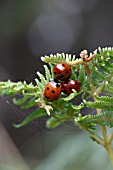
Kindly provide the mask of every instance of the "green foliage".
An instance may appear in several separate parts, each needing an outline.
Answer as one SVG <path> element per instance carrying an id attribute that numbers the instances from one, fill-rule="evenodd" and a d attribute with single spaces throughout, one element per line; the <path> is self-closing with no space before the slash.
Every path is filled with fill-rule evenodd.
<path id="1" fill-rule="evenodd" d="M 65 122 L 67 120 L 69 120 L 68 117 L 66 118 L 67 117 L 61 114 L 57 115 L 59 116 L 52 117 L 47 120 L 46 125 L 48 128 L 54 128 Z"/>
<path id="2" fill-rule="evenodd" d="M 42 61 L 49 64 L 49 66 L 45 65 L 44 66 L 45 71 L 45 75 L 37 71 L 38 78 L 35 79 L 37 85 L 33 85 L 32 83 L 28 84 L 24 81 L 25 82 L 12 82 L 9 80 L 6 82 L 0 82 L 0 95 L 3 96 L 21 94 L 22 97 L 18 99 L 14 98 L 13 100 L 14 104 L 20 105 L 21 108 L 27 109 L 35 106 L 36 110 L 32 113 L 20 124 L 14 127 L 20 127 L 39 117 L 48 114 L 50 117 L 47 122 L 47 126 L 50 128 L 56 127 L 66 121 L 75 121 L 75 115 L 76 117 L 76 125 L 81 126 L 80 122 L 84 123 L 87 119 L 86 128 L 93 130 L 95 129 L 95 124 L 106 125 L 112 127 L 112 121 L 111 112 L 113 109 L 113 48 L 105 48 L 96 50 L 88 56 L 87 51 L 83 51 L 80 55 L 81 57 L 76 58 L 75 55 L 68 54 L 64 54 L 64 53 L 42 57 L 41 58 Z M 50 80 L 52 78 L 54 78 L 53 69 L 53 65 L 60 62 L 65 62 L 70 65 L 72 70 L 72 74 L 71 79 L 78 79 L 79 82 L 81 82 L 81 88 L 79 92 L 74 91 L 69 95 L 61 94 L 61 98 L 53 102 L 48 102 L 44 97 L 43 93 L 46 85 Z M 88 108 L 100 109 L 104 111 L 102 115 L 88 115 L 80 118 L 80 112 L 85 106 Z M 78 95 L 81 95 L 81 99 L 84 99 L 78 105 L 70 103 L 76 99 Z M 94 101 L 89 101 L 90 97 L 94 99 Z M 102 123 L 102 122 L 103 120 L 106 120 Z"/>
<path id="3" fill-rule="evenodd" d="M 43 108 L 42 110 L 36 109 L 36 110 L 32 112 L 29 116 L 22 121 L 22 123 L 16 124 L 13 123 L 13 127 L 18 128 L 19 128 L 26 125 L 27 124 L 33 120 L 41 117 L 47 114 L 46 113 L 46 112 Z"/>
<path id="4" fill-rule="evenodd" d="M 81 87 L 84 87 L 86 83 L 87 79 L 87 77 L 86 77 L 83 65 L 80 65 L 79 70 L 79 72 L 78 81 L 81 82 Z"/>
<path id="5" fill-rule="evenodd" d="M 50 80 L 52 78 L 51 72 L 50 71 L 48 67 L 44 65 L 44 68 L 45 68 L 45 78 L 43 74 L 41 74 L 40 72 L 37 72 L 37 75 L 38 75 L 39 79 L 36 78 L 35 81 L 36 81 L 38 87 L 39 87 L 40 95 L 42 95 L 43 92 L 46 85 Z M 40 80 L 39 80 L 40 79 Z"/>
<path id="6" fill-rule="evenodd" d="M 97 124 L 104 126 L 106 126 L 113 127 L 113 112 L 111 111 L 103 111 L 103 113 L 102 114 L 88 115 L 87 115 L 83 117 L 81 115 L 77 118 L 77 122 L 82 124 L 86 124 L 88 126 L 94 125 L 95 126 Z"/>
<path id="7" fill-rule="evenodd" d="M 72 56 L 71 54 L 67 54 L 61 53 L 62 54 L 57 53 L 56 55 L 51 54 L 50 56 L 41 57 L 41 60 L 46 63 L 50 63 L 54 64 L 57 63 L 62 62 L 75 61 L 75 55 Z"/>
<path id="8" fill-rule="evenodd" d="M 74 121 L 74 116 L 75 116 L 79 115 L 80 111 L 84 106 L 84 104 L 82 103 L 79 105 L 74 105 L 72 104 L 68 101 L 66 101 L 62 98 L 52 103 L 52 105 L 53 109 L 51 113 L 51 117 L 48 119 L 47 124 L 46 124 L 48 128 L 53 128 L 61 124 L 66 121 Z"/>
<path id="9" fill-rule="evenodd" d="M 98 128 L 96 128 L 96 124 L 92 122 L 85 123 L 87 122 L 84 123 L 83 119 L 84 121 L 85 117 L 87 120 L 87 116 L 88 117 L 91 115 L 82 116 L 80 113 L 77 117 L 76 116 L 74 121 L 76 122 L 74 122 L 76 126 L 77 124 L 79 126 L 86 130 L 87 129 L 89 131 L 94 131 Z M 83 127 L 84 127 L 85 128 L 83 128 Z"/>
<path id="10" fill-rule="evenodd" d="M 45 71 L 45 75 L 47 82 L 49 82 L 52 76 L 51 77 L 50 71 L 46 65 L 44 65 Z"/>
<path id="11" fill-rule="evenodd" d="M 77 91 L 73 89 L 73 93 L 72 93 L 68 96 L 64 98 L 61 98 L 65 101 L 70 101 L 71 100 L 79 94 L 81 93 L 81 90 L 78 94 Z"/>
<path id="12" fill-rule="evenodd" d="M 35 91 L 38 91 L 38 87 L 37 86 L 33 86 L 33 84 L 32 83 L 28 84 L 24 81 L 25 82 L 19 82 L 15 83 L 10 81 L 9 79 L 7 82 L 0 82 L 0 94 L 1 96 L 5 96 L 14 95 L 20 93 L 24 91 L 28 91 L 32 93 Z"/>
<path id="13" fill-rule="evenodd" d="M 93 102 L 88 102 L 84 100 L 84 102 L 86 106 L 86 107 L 91 108 L 101 109 L 106 110 L 113 110 L 113 102 L 97 101 Z"/>
<path id="14" fill-rule="evenodd" d="M 100 49 L 99 47 L 99 52 L 97 52 L 95 57 L 89 64 L 90 70 L 91 68 L 91 73 L 90 77 L 92 82 L 94 86 L 99 87 L 103 85 L 107 80 L 107 82 L 110 86 L 110 80 L 113 75 L 113 62 L 112 64 L 113 60 L 113 49 L 111 48 L 106 48 Z M 104 87 L 102 88 L 103 92 L 105 91 Z"/>
<path id="15" fill-rule="evenodd" d="M 98 101 L 113 102 L 113 97 L 107 96 L 102 96 L 98 97 L 100 96 L 95 96 Z"/>

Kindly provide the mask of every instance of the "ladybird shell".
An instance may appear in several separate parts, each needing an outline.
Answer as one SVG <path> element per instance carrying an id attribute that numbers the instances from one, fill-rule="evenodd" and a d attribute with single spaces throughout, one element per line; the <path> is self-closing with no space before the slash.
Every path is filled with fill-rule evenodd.
<path id="1" fill-rule="evenodd" d="M 54 75 L 55 78 L 59 80 L 64 81 L 70 78 L 72 74 L 72 71 L 70 67 L 67 63 L 62 63 L 64 62 L 60 63 L 59 63 L 55 65 L 53 69 Z"/>
<path id="2" fill-rule="evenodd" d="M 60 96 L 60 94 L 62 90 L 62 85 L 60 83 L 53 81 L 52 81 L 48 83 L 47 84 L 44 91 L 44 95 L 47 100 L 51 102 L 57 100 Z"/>
<path id="3" fill-rule="evenodd" d="M 62 88 L 64 93 L 69 94 L 71 94 L 73 92 L 72 89 L 76 90 L 78 93 L 80 91 L 80 87 L 81 83 L 77 80 L 68 80 L 63 83 L 62 84 Z"/>

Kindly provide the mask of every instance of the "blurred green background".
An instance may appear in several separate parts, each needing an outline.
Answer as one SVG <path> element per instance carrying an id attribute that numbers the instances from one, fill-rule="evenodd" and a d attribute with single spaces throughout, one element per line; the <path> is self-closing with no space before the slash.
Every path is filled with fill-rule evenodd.
<path id="1" fill-rule="evenodd" d="M 53 53 L 54 54 L 62 52 L 75 54 L 79 54 L 81 50 L 86 49 L 90 51 L 94 50 L 98 47 L 113 46 L 113 1 L 111 0 L 106 1 L 98 0 L 18 0 L 20 1 L 12 0 L 0 0 L 0 81 L 5 81 L 9 79 L 13 81 L 26 80 L 28 83 L 34 80 L 36 71 L 44 72 L 42 68 L 43 64 L 40 60 L 40 56 Z M 2 126 L 0 132 L 1 134 L 4 128 L 5 128 L 8 135 L 7 142 L 9 138 L 21 156 L 21 158 L 27 166 L 28 169 L 39 170 L 80 170 L 84 169 L 91 170 L 95 169 L 98 170 L 104 169 L 105 170 L 112 170 L 110 163 L 105 152 L 102 148 L 92 141 L 70 122 L 68 122 L 52 130 L 48 130 L 45 126 L 46 117 L 39 119 L 20 129 L 16 129 L 12 127 L 12 123 L 21 121 L 29 114 L 31 110 L 22 110 L 12 104 L 12 97 L 0 97 L 0 118 Z M 0 145 L 0 166 L 1 164 L 0 170 L 10 168 L 23 169 L 19 167 L 19 161 L 16 161 L 16 157 L 12 150 L 8 151 L 10 144 L 5 144 L 6 137 L 2 139 Z M 5 153 L 11 159 L 13 163 L 6 165 L 7 160 L 2 160 L 4 148 L 6 148 Z M 84 114 L 89 113 L 88 109 L 84 110 Z"/>

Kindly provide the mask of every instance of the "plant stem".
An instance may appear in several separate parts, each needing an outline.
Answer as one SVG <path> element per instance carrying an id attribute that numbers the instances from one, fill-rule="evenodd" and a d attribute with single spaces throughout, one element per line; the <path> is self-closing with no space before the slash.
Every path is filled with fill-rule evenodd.
<path id="1" fill-rule="evenodd" d="M 108 137 L 107 130 L 105 126 L 100 126 L 100 128 L 102 133 L 103 139 L 103 143 L 104 141 L 103 145 L 107 152 L 113 166 L 113 149 L 111 145 L 111 141 L 113 137 L 113 133 L 110 137 Z M 97 114 L 102 114 L 102 113 L 101 109 L 97 109 Z"/>
<path id="2" fill-rule="evenodd" d="M 104 145 L 103 145 L 107 152 L 113 166 L 113 149 L 111 145 L 111 142 L 108 137 L 106 127 L 102 126 L 104 127 L 101 126 L 101 129 L 104 140 Z"/>
<path id="3" fill-rule="evenodd" d="M 101 138 L 96 134 L 88 129 L 87 126 L 83 125 L 80 126 L 82 129 L 83 130 L 88 133 L 91 138 L 92 138 L 98 143 L 102 145 L 104 144 L 102 138 Z"/>
<path id="4" fill-rule="evenodd" d="M 84 125 L 82 125 L 81 128 L 90 135 L 91 139 L 92 137 L 93 139 L 104 147 L 107 153 L 112 165 L 113 165 L 113 150 L 111 144 L 111 138 L 113 137 L 113 133 L 110 137 L 108 137 L 106 127 L 104 126 L 100 126 L 103 138 L 102 140 L 98 135 L 93 132 L 92 132 Z"/>
<path id="5" fill-rule="evenodd" d="M 107 152 L 112 165 L 113 167 L 113 150 L 111 144 L 112 143 L 106 143 L 106 145 L 104 145 L 105 148 Z"/>
<path id="6" fill-rule="evenodd" d="M 113 139 L 113 132 L 112 132 L 109 138 L 109 142 L 111 143 Z"/>

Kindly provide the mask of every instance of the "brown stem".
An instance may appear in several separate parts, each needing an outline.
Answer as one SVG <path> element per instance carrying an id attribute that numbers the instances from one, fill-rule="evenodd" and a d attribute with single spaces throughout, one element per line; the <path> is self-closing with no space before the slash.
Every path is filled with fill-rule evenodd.
<path id="1" fill-rule="evenodd" d="M 111 143 L 113 139 L 113 132 L 112 132 L 109 138 L 109 142 Z"/>
<path id="2" fill-rule="evenodd" d="M 103 145 L 107 152 L 113 166 L 113 149 L 111 145 L 111 141 L 113 137 L 113 133 L 110 137 L 108 137 L 107 130 L 105 126 L 100 126 L 103 138 L 103 142 L 104 141 Z M 102 111 L 99 109 L 97 109 L 97 114 L 102 114 Z"/>
<path id="3" fill-rule="evenodd" d="M 105 148 L 107 152 L 112 165 L 113 165 L 113 149 L 111 145 L 111 143 L 107 142 L 108 143 L 104 143 L 104 148 Z"/>

